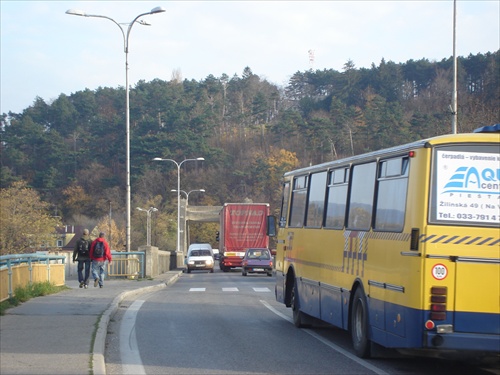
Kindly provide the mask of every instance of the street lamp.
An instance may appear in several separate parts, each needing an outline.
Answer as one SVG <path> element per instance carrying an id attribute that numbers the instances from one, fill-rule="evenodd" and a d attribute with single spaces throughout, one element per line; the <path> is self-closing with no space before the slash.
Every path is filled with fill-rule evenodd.
<path id="1" fill-rule="evenodd" d="M 151 212 L 155 212 L 159 210 L 158 209 L 154 207 L 151 207 L 148 209 L 147 210 L 139 207 L 136 207 L 137 210 L 142 211 L 147 213 L 147 246 L 151 246 L 151 223 L 150 225 L 151 219 Z"/>
<path id="2" fill-rule="evenodd" d="M 131 212 L 130 170 L 130 118 L 129 95 L 128 62 L 129 38 L 132 27 L 139 18 L 143 16 L 161 13 L 167 11 L 161 7 L 155 7 L 149 12 L 140 14 L 134 18 L 132 22 L 129 23 L 126 33 L 122 25 L 111 18 L 106 16 L 88 14 L 81 10 L 73 9 L 66 10 L 66 14 L 87 17 L 104 18 L 110 20 L 119 27 L 123 37 L 125 57 L 125 70 L 126 92 L 126 210 L 127 214 L 126 227 L 126 249 L 128 253 L 130 250 Z M 137 22 L 144 25 L 150 25 L 143 21 Z"/>
<path id="3" fill-rule="evenodd" d="M 205 189 L 197 189 L 187 192 L 183 190 L 180 190 L 180 192 L 184 194 L 186 197 L 186 207 L 188 204 L 189 194 L 191 194 L 193 192 L 205 192 Z M 176 189 L 172 189 L 171 192 L 177 192 L 177 190 Z"/>
<path id="4" fill-rule="evenodd" d="M 454 0 L 453 11 L 453 79 L 452 102 L 451 106 L 452 122 L 452 134 L 457 134 L 457 68 L 456 45 L 456 0 Z"/>
<path id="5" fill-rule="evenodd" d="M 169 161 L 174 163 L 177 167 L 177 193 L 178 191 L 177 200 L 177 226 L 178 224 L 177 233 L 177 252 L 181 252 L 180 245 L 180 190 L 180 170 L 181 166 L 184 162 L 191 161 L 201 161 L 206 160 L 202 157 L 200 157 L 193 159 L 186 159 L 179 163 L 176 161 L 172 159 L 168 159 L 158 158 L 158 157 L 153 159 L 153 161 Z"/>

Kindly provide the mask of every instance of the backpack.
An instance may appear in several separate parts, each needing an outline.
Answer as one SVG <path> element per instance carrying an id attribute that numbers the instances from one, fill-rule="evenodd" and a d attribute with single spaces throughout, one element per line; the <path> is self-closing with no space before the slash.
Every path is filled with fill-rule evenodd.
<path id="1" fill-rule="evenodd" d="M 94 248 L 93 255 L 94 258 L 103 258 L 104 256 L 104 243 L 100 241 L 97 241 Z"/>
<path id="2" fill-rule="evenodd" d="M 89 245 L 88 241 L 82 239 L 79 241 L 78 248 L 78 252 L 79 256 L 88 256 L 89 254 Z"/>

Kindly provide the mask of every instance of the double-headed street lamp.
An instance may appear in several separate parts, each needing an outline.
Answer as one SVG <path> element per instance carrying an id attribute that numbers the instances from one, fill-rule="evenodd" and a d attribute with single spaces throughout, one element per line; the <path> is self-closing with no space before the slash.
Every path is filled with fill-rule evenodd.
<path id="1" fill-rule="evenodd" d="M 125 57 L 125 70 L 126 92 L 126 210 L 127 214 L 126 229 L 126 250 L 130 252 L 131 211 L 130 171 L 130 117 L 129 94 L 128 69 L 129 36 L 132 28 L 135 22 L 145 25 L 150 25 L 142 21 L 137 22 L 139 18 L 146 15 L 150 15 L 165 12 L 165 9 L 161 7 L 155 7 L 149 12 L 140 14 L 134 18 L 132 22 L 129 23 L 126 33 L 122 25 L 111 18 L 106 16 L 88 14 L 83 11 L 75 9 L 70 9 L 66 11 L 66 14 L 87 17 L 103 18 L 111 21 L 119 27 L 123 37 Z"/>
<path id="2" fill-rule="evenodd" d="M 186 245 L 188 236 L 187 219 L 188 203 L 189 199 L 189 195 L 194 192 L 200 192 L 204 193 L 206 189 L 196 189 L 188 192 L 184 191 L 185 190 L 180 190 L 180 192 L 186 196 L 186 201 L 184 211 L 184 221 L 183 230 L 184 228 L 183 238 L 184 250 Z M 177 190 L 172 188 L 171 192 L 177 192 Z M 179 230 L 179 237 L 181 233 Z"/>
<path id="3" fill-rule="evenodd" d="M 147 246 L 151 246 L 151 212 L 155 212 L 159 210 L 158 209 L 154 207 L 151 207 L 148 209 L 147 210 L 139 207 L 136 207 L 137 210 L 142 211 L 147 213 Z"/>
<path id="4" fill-rule="evenodd" d="M 193 193 L 194 192 L 205 192 L 205 189 L 197 189 L 187 192 L 183 190 L 180 190 L 180 192 L 184 194 L 186 197 L 186 207 L 188 204 L 189 194 Z M 172 188 L 171 192 L 176 192 L 179 190 L 173 189 Z"/>
<path id="5" fill-rule="evenodd" d="M 172 159 L 154 158 L 153 161 L 169 161 L 174 163 L 177 167 L 177 189 L 176 189 L 178 193 L 177 198 L 177 226 L 178 224 L 177 233 L 177 252 L 181 252 L 180 243 L 180 197 L 181 193 L 180 184 L 180 169 L 183 163 L 187 162 L 188 161 L 201 161 L 206 160 L 202 157 L 197 157 L 199 158 L 191 159 L 186 159 L 179 163 L 176 161 Z"/>

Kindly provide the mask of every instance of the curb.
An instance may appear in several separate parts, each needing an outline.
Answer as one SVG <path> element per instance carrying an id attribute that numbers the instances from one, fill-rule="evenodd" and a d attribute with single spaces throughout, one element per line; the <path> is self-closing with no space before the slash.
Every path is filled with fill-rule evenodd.
<path id="1" fill-rule="evenodd" d="M 160 289 L 172 284 L 179 278 L 182 273 L 182 270 L 168 279 L 156 285 L 140 288 L 134 290 L 123 292 L 116 297 L 114 299 L 104 313 L 101 315 L 95 336 L 92 353 L 92 371 L 94 375 L 106 375 L 106 368 L 104 356 L 106 336 L 107 336 L 107 329 L 110 319 L 116 312 L 121 302 L 126 298 L 135 295 L 155 291 L 156 289 Z"/>

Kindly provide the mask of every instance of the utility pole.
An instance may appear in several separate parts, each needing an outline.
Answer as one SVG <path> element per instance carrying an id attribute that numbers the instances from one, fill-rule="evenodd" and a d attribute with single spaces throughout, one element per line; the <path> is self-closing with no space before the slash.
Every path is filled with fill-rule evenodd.
<path id="1" fill-rule="evenodd" d="M 453 15 L 453 82 L 452 103 L 451 107 L 452 123 L 452 134 L 457 134 L 457 68 L 456 45 L 456 0 L 454 0 Z"/>

